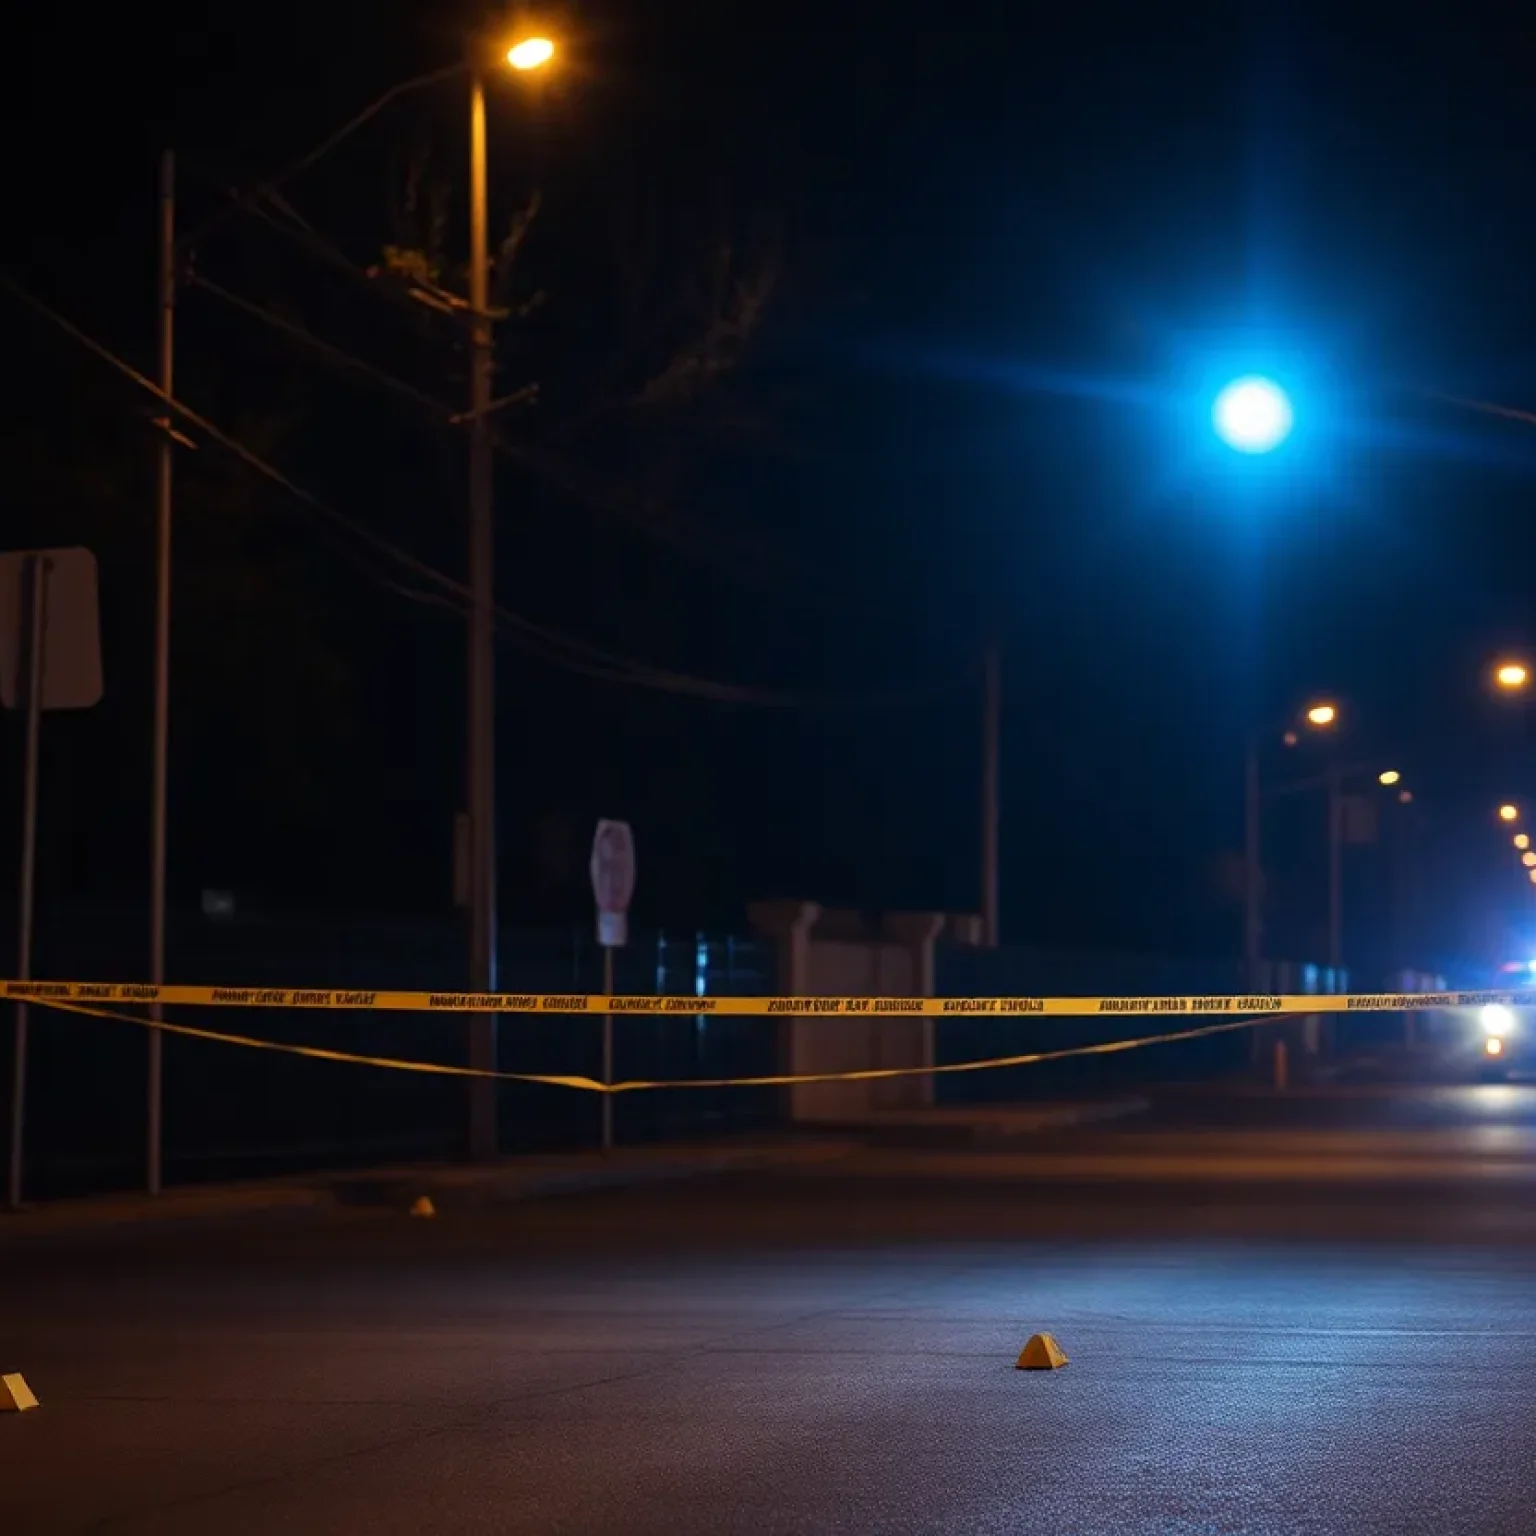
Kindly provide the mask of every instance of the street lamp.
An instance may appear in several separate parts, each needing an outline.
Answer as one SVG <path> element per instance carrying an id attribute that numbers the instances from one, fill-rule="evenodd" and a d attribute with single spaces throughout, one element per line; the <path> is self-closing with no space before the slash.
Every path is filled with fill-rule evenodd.
<path id="1" fill-rule="evenodd" d="M 1401 776 L 1400 772 L 1396 770 L 1388 770 L 1378 774 L 1378 782 L 1384 786 L 1391 786 L 1400 782 Z"/>
<path id="2" fill-rule="evenodd" d="M 1289 436 L 1293 425 L 1293 411 L 1286 393 L 1271 380 L 1258 376 L 1247 376 L 1233 381 L 1224 387 L 1217 396 L 1212 409 L 1212 422 L 1217 433 L 1228 446 L 1239 452 L 1257 455 L 1273 451 Z"/>
<path id="3" fill-rule="evenodd" d="M 1536 868 L 1536 852 L 1528 851 L 1522 854 L 1521 862 L 1527 869 Z"/>
<path id="4" fill-rule="evenodd" d="M 1498 687 L 1509 692 L 1516 692 L 1525 689 L 1531 678 L 1526 664 L 1511 660 L 1499 664 L 1494 673 L 1494 680 Z"/>
<path id="5" fill-rule="evenodd" d="M 1522 832 L 1515 835 L 1513 839 L 1514 847 L 1519 850 L 1525 850 L 1529 848 L 1531 840 L 1528 834 Z"/>
<path id="6" fill-rule="evenodd" d="M 1499 806 L 1497 813 L 1500 819 L 1508 823 L 1516 822 L 1519 817 L 1519 810 L 1513 803 L 1504 803 Z"/>
<path id="7" fill-rule="evenodd" d="M 556 46 L 550 39 L 540 36 L 532 36 L 518 41 L 509 48 L 506 54 L 507 63 L 513 68 L 520 71 L 529 71 L 541 68 L 553 58 Z"/>
<path id="8" fill-rule="evenodd" d="M 1248 986 L 1260 991 L 1260 968 L 1262 944 L 1262 798 L 1260 738 L 1250 733 L 1245 759 L 1244 950 L 1244 959 Z M 1319 699 L 1300 712 L 1299 721 L 1314 730 L 1325 731 L 1338 724 L 1340 710 L 1335 703 Z M 1294 747 L 1299 739 L 1296 729 L 1287 729 L 1282 738 L 1285 746 Z"/>
<path id="9" fill-rule="evenodd" d="M 498 989 L 495 757 L 493 465 L 490 417 L 493 406 L 493 342 L 489 292 L 488 181 L 485 85 L 481 51 L 472 48 L 469 67 L 470 231 L 469 289 L 471 328 L 469 509 L 468 557 L 471 598 L 468 638 L 467 781 L 467 867 L 470 914 L 470 986 L 488 994 Z M 484 1074 L 470 1080 L 469 1153 L 475 1161 L 491 1161 L 498 1153 L 497 1082 Z M 477 1012 L 471 1021 L 470 1067 L 480 1074 L 497 1070 L 497 1015 Z M 511 68 L 524 72 L 540 68 L 552 58 L 555 46 L 545 37 L 529 37 L 516 41 L 503 55 Z"/>

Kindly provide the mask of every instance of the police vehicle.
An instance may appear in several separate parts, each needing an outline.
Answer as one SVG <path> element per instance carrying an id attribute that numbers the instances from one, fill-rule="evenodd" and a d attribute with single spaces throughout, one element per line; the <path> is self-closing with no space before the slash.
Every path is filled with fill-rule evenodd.
<path id="1" fill-rule="evenodd" d="M 1536 989 L 1536 962 L 1509 962 L 1500 967 L 1492 985 L 1495 990 L 1531 990 L 1532 1003 L 1529 1007 L 1501 1002 L 1488 1003 L 1475 1010 L 1474 1045 L 1482 1075 L 1495 1081 L 1536 1067 Z"/>

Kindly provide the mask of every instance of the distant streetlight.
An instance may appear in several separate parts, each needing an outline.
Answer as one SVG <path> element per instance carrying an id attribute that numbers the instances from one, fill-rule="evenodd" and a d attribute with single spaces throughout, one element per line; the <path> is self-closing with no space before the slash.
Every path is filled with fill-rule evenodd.
<path id="1" fill-rule="evenodd" d="M 1514 804 L 1506 803 L 1499 806 L 1498 813 L 1499 818 L 1506 822 L 1513 822 L 1519 819 L 1519 810 Z"/>
<path id="2" fill-rule="evenodd" d="M 1528 851 L 1522 854 L 1522 863 L 1527 869 L 1536 868 L 1536 852 Z"/>
<path id="3" fill-rule="evenodd" d="M 1256 733 L 1249 736 L 1245 760 L 1244 923 L 1244 969 L 1250 985 L 1260 990 L 1263 888 L 1262 861 L 1262 820 L 1264 789 L 1262 784 L 1260 738 Z M 1331 769 L 1328 781 L 1330 786 L 1330 940 L 1329 965 L 1339 967 L 1339 955 L 1340 904 L 1338 891 L 1340 875 L 1336 844 L 1342 843 L 1341 816 L 1342 796 L 1334 791 L 1334 773 Z M 1296 724 L 1320 731 L 1332 728 L 1339 722 L 1340 706 L 1327 700 L 1317 700 L 1292 717 Z M 1282 741 L 1287 748 L 1298 746 L 1299 732 L 1294 727 L 1283 732 Z"/>
<path id="4" fill-rule="evenodd" d="M 1414 798 L 1412 792 L 1406 789 L 1402 789 L 1399 793 L 1397 798 L 1399 803 L 1404 805 L 1411 804 Z"/>
<path id="5" fill-rule="evenodd" d="M 1498 665 L 1493 676 L 1498 687 L 1510 692 L 1524 690 L 1531 679 L 1527 666 L 1520 662 L 1506 661 Z"/>
<path id="6" fill-rule="evenodd" d="M 534 70 L 542 67 L 554 57 L 555 45 L 549 38 L 535 36 L 519 40 L 507 51 L 506 60 L 512 68 L 522 71 Z"/>
<path id="7" fill-rule="evenodd" d="M 1531 840 L 1528 834 L 1522 832 L 1515 835 L 1513 841 L 1515 848 L 1520 850 L 1524 850 L 1530 847 Z"/>
<path id="8" fill-rule="evenodd" d="M 1379 774 L 1378 781 L 1382 786 L 1391 786 L 1400 782 L 1401 776 L 1400 772 L 1396 770 L 1388 770 Z"/>
<path id="9" fill-rule="evenodd" d="M 1286 393 L 1271 380 L 1257 376 L 1248 376 L 1232 381 L 1221 390 L 1213 404 L 1212 419 L 1216 432 L 1228 446 L 1240 452 L 1257 455 L 1273 451 L 1289 436 L 1293 425 L 1293 411 Z"/>

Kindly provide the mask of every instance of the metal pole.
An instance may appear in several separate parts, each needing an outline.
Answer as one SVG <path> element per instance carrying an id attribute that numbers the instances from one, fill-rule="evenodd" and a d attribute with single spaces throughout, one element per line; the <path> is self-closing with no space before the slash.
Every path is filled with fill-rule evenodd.
<path id="1" fill-rule="evenodd" d="M 471 605 L 468 641 L 467 726 L 470 906 L 470 986 L 486 993 L 497 991 L 497 960 L 493 628 L 494 608 L 492 461 L 489 415 L 492 392 L 492 332 L 489 297 L 488 182 L 484 78 L 477 58 L 470 65 L 470 208 L 471 397 L 469 504 L 469 570 Z M 470 1079 L 469 1152 L 472 1161 L 491 1161 L 498 1153 L 497 1084 L 487 1077 Z M 491 1072 L 497 1065 L 497 1015 L 488 1012 L 469 1015 L 469 1057 L 472 1068 Z"/>
<path id="2" fill-rule="evenodd" d="M 1244 966 L 1246 985 L 1254 992 L 1261 991 L 1262 937 L 1262 806 L 1258 738 L 1251 733 L 1246 744 L 1244 806 Z"/>
<path id="3" fill-rule="evenodd" d="M 1400 814 L 1394 817 L 1391 840 L 1392 866 L 1392 889 L 1391 894 L 1394 964 L 1399 974 L 1394 984 L 1406 990 L 1420 990 L 1421 986 L 1414 964 L 1414 942 L 1410 933 L 1410 865 L 1411 841 L 1414 829 L 1409 807 L 1403 807 Z M 1404 1044 L 1410 1048 L 1414 1047 L 1416 1032 L 1416 1012 L 1410 1009 L 1404 1012 Z"/>
<path id="4" fill-rule="evenodd" d="M 1408 848 L 1408 810 L 1403 807 L 1392 819 L 1390 835 L 1391 880 L 1390 901 L 1391 908 L 1393 967 L 1399 972 L 1406 973 L 1411 967 L 1412 958 L 1408 930 L 1407 852 Z"/>
<path id="5" fill-rule="evenodd" d="M 173 458 L 172 421 L 169 414 L 159 422 L 155 530 L 156 605 L 154 634 L 150 905 L 150 983 L 158 988 L 165 981 L 168 776 Z M 158 310 L 159 330 L 159 386 L 167 398 L 174 394 L 175 210 L 174 155 L 166 150 L 160 162 Z M 151 1004 L 146 1102 L 146 1189 L 151 1196 L 160 1194 L 162 1186 L 163 1113 L 163 1032 L 157 1027 L 164 1015 L 160 1003 Z"/>
<path id="6" fill-rule="evenodd" d="M 39 789 L 39 758 L 49 561 L 38 555 L 29 562 L 24 627 L 25 728 L 21 857 L 20 861 L 18 942 L 16 972 L 18 981 L 31 980 L 35 900 L 36 843 Z M 13 1048 L 13 1071 L 7 1199 L 10 1210 L 19 1210 L 22 1204 L 25 1104 L 29 1010 L 26 1001 L 15 1004 Z"/>
<path id="7" fill-rule="evenodd" d="M 1001 661 L 999 645 L 995 639 L 989 642 L 984 661 L 981 862 L 982 873 L 981 906 L 983 942 L 987 948 L 996 948 L 1000 940 L 1000 886 L 999 871 L 1000 811 Z"/>
<path id="8" fill-rule="evenodd" d="M 1342 889 L 1344 830 L 1344 802 L 1342 773 L 1336 768 L 1330 768 L 1327 777 L 1328 811 L 1328 965 L 1336 972 L 1342 968 L 1343 938 Z"/>
<path id="9" fill-rule="evenodd" d="M 614 1079 L 614 1019 L 611 1011 L 604 1015 L 602 1039 L 602 1079 L 605 1085 L 611 1085 Z M 602 1107 L 601 1146 L 605 1154 L 612 1151 L 614 1138 L 614 1097 L 610 1092 L 601 1095 Z M 603 988 L 605 997 L 612 997 L 614 988 L 614 968 L 613 947 L 604 945 Z"/>
<path id="10" fill-rule="evenodd" d="M 1336 992 L 1341 989 L 1343 958 L 1343 906 L 1344 795 L 1342 770 L 1335 766 L 1329 768 L 1327 776 L 1328 820 L 1328 963 L 1331 973 L 1331 990 Z M 1338 1032 L 1331 1017 L 1311 1017 L 1308 1047 L 1314 1053 L 1337 1043 Z"/>

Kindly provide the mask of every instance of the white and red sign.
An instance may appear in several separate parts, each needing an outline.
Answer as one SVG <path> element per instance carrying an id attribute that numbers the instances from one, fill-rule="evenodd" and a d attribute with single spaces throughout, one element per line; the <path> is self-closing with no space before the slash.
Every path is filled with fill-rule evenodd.
<path id="1" fill-rule="evenodd" d="M 590 862 L 591 879 L 598 912 L 597 933 L 599 943 L 606 947 L 622 947 L 627 941 L 627 915 L 634 891 L 636 872 L 634 840 L 630 826 L 622 821 L 601 820 L 597 825 Z"/>

